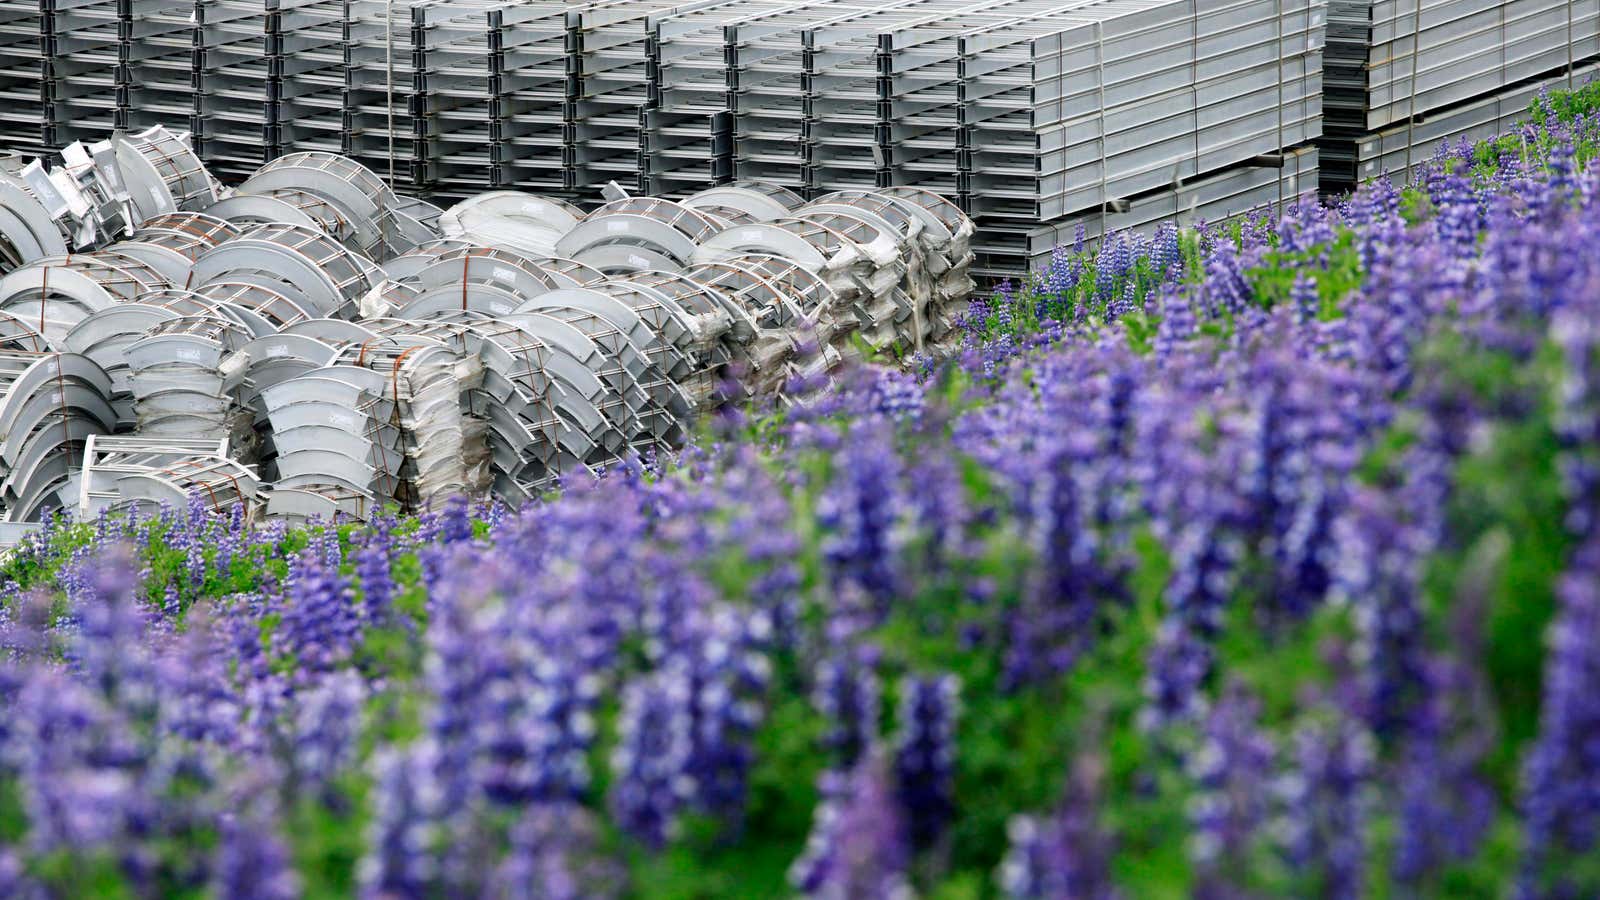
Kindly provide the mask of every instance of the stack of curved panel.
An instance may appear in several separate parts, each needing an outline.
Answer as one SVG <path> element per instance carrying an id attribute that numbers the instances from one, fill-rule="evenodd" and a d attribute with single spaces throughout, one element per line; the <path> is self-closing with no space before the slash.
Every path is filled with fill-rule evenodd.
<path id="1" fill-rule="evenodd" d="M 466 364 L 455 342 L 417 334 L 397 321 L 386 328 L 368 326 L 372 336 L 341 347 L 334 363 L 367 368 L 383 376 L 398 419 L 402 453 L 400 501 L 416 505 L 432 499 L 457 494 L 481 495 L 488 489 L 490 477 L 483 426 L 464 414 L 461 402 L 464 384 L 479 376 L 481 369 Z"/>
<path id="2" fill-rule="evenodd" d="M 66 216 L 67 208 L 64 203 L 52 208 L 49 197 L 59 198 L 59 193 L 47 182 L 48 196 L 41 197 L 37 184 L 38 178 L 30 179 L 24 175 L 42 173 L 42 168 L 36 161 L 24 162 L 18 157 L 0 159 L 0 273 L 43 258 L 65 254 L 69 249 L 68 238 L 57 221 L 58 216 Z"/>
<path id="3" fill-rule="evenodd" d="M 856 349 L 855 338 L 907 351 L 935 348 L 970 291 L 971 225 L 949 201 L 916 190 L 839 192 L 808 203 L 781 186 L 746 181 L 702 191 L 680 201 L 624 196 L 587 213 L 559 200 L 497 191 L 442 211 L 401 196 L 352 159 L 325 153 L 295 153 L 261 166 L 225 199 L 179 135 L 160 127 L 76 150 L 63 169 L 32 167 L 0 182 L 8 245 L 37 255 L 63 222 L 99 236 L 92 252 L 36 258 L 0 277 L 0 352 L 17 361 L 17 382 L 36 391 L 31 367 L 44 358 L 70 360 L 53 421 L 41 401 L 27 407 L 27 428 L 0 439 L 2 499 L 14 517 L 30 517 L 55 504 L 95 512 L 203 490 L 217 502 L 286 517 L 364 516 L 388 504 L 414 510 L 457 492 L 523 501 L 557 486 L 563 477 L 603 469 L 629 454 L 679 447 L 697 414 L 745 398 L 787 397 L 796 386 L 820 384 Z M 60 187 L 60 200 L 83 200 L 55 218 L 38 193 Z M 134 438 L 104 445 L 80 464 L 89 432 Z"/>
<path id="4" fill-rule="evenodd" d="M 247 374 L 247 357 L 238 351 L 252 339 L 248 331 L 236 322 L 219 316 L 178 316 L 154 324 L 125 349 L 138 433 L 150 436 L 170 436 L 227 442 L 241 459 L 254 459 L 254 413 L 239 400 L 238 389 Z"/>
<path id="5" fill-rule="evenodd" d="M 47 258 L 29 264 L 0 277 L 0 311 L 9 312 L 32 325 L 51 347 L 60 347 L 68 332 L 90 314 L 116 304 L 134 300 L 146 291 L 156 291 L 169 287 L 170 283 L 158 270 L 139 260 L 109 249 L 92 253 Z"/>
<path id="6" fill-rule="evenodd" d="M 5 518 L 11 521 L 36 520 L 42 510 L 54 506 L 57 493 L 78 466 L 85 441 L 92 435 L 111 433 L 117 423 L 115 413 L 107 399 L 112 388 L 104 372 L 89 359 L 72 353 L 31 353 L 0 350 L 0 466 L 0 502 L 5 506 Z"/>
<path id="7" fill-rule="evenodd" d="M 401 467 L 404 459 L 399 430 L 394 421 L 396 403 L 389 397 L 383 376 L 373 370 L 348 364 L 333 363 L 306 369 L 261 391 L 272 430 L 277 474 L 274 489 L 323 491 L 331 487 L 361 497 L 369 510 L 403 499 Z M 338 352 L 325 342 L 317 342 L 324 348 Z"/>

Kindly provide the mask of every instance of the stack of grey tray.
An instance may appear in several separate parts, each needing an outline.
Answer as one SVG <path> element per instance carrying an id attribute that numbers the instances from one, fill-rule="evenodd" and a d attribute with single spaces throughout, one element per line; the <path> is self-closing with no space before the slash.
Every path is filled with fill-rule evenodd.
<path id="1" fill-rule="evenodd" d="M 570 126 L 578 75 L 569 64 L 569 43 L 576 38 L 568 29 L 567 5 L 546 3 L 516 3 L 491 11 L 494 44 L 491 57 L 496 79 L 490 109 L 492 163 L 488 185 L 496 187 L 516 186 L 540 192 L 563 192 L 571 187 L 568 160 L 572 152 Z"/>
<path id="2" fill-rule="evenodd" d="M 983 275 L 1016 271 L 1027 252 L 1027 236 L 1034 228 L 1087 212 L 1120 208 L 1148 194 L 1179 189 L 1188 182 L 1236 167 L 1278 163 L 1283 153 L 1320 135 L 1321 5 L 1300 0 L 1127 0 L 1078 6 L 1058 19 L 1035 20 L 969 34 L 961 39 L 967 124 L 964 201 L 978 225 L 978 268 Z"/>
<path id="3" fill-rule="evenodd" d="M 1040 236 L 1083 221 L 1127 221 L 1156 208 L 1213 209 L 1320 177 L 1323 186 L 1349 186 L 1360 175 L 1411 165 L 1445 134 L 1466 134 L 1467 119 L 1501 118 L 1517 96 L 1600 57 L 1600 0 L 609 0 L 0 0 L 0 140 L 27 153 L 154 123 L 182 131 L 186 108 L 199 155 L 214 173 L 233 183 L 276 157 L 299 151 L 346 154 L 407 194 L 456 200 L 495 188 L 534 190 L 551 200 L 593 202 L 633 191 L 684 199 L 709 186 L 752 180 L 785 188 L 804 202 L 840 191 L 903 186 L 949 196 L 977 222 L 973 274 L 998 277 L 1025 272 Z M 267 192 L 300 210 L 294 220 L 352 235 L 317 198 L 291 187 Z M 406 216 L 418 224 L 437 211 L 419 207 Z"/>
<path id="4" fill-rule="evenodd" d="M 194 8 L 197 28 L 193 70 L 197 87 L 193 133 L 196 150 L 219 178 L 234 182 L 276 156 L 278 80 L 275 74 L 280 0 L 197 0 Z"/>
<path id="5" fill-rule="evenodd" d="M 40 0 L 0 0 L 0 149 L 36 157 L 57 146 L 49 132 L 47 66 L 50 25 L 54 15 L 44 9 Z"/>
<path id="6" fill-rule="evenodd" d="M 1348 189 L 1368 168 L 1358 148 L 1370 135 L 1400 126 L 1411 126 L 1462 106 L 1517 92 L 1532 83 L 1546 83 L 1600 57 L 1600 0 L 1332 0 L 1329 12 L 1328 81 L 1325 99 L 1326 133 L 1322 147 L 1323 187 L 1329 191 Z"/>
<path id="7" fill-rule="evenodd" d="M 1058 249 L 1073 245 L 1080 231 L 1089 244 L 1117 231 L 1148 231 L 1160 223 L 1171 222 L 1187 228 L 1220 222 L 1293 203 L 1318 188 L 1318 149 L 1314 146 L 1294 149 L 1283 154 L 1282 166 L 1241 166 L 1195 180 L 1189 183 L 1142 196 L 1117 209 L 1095 210 L 1036 227 L 1028 235 L 1029 268 L 1037 270 L 1049 265 Z"/>
<path id="8" fill-rule="evenodd" d="M 280 13 L 276 38 L 278 47 L 276 74 L 279 79 L 273 152 L 308 151 L 339 153 L 343 148 L 343 125 L 345 74 L 344 0 L 314 0 L 296 4 Z"/>
<path id="9" fill-rule="evenodd" d="M 413 5 L 403 0 L 350 0 L 346 4 L 346 85 L 344 97 L 344 154 L 382 176 L 395 188 L 416 192 L 422 183 L 423 141 L 419 116 L 413 115 L 421 98 L 416 97 L 418 45 L 421 29 L 413 28 Z"/>
<path id="10" fill-rule="evenodd" d="M 61 146 L 78 140 L 95 141 L 107 138 L 118 125 L 118 74 L 121 68 L 124 20 L 121 0 L 43 0 L 51 8 L 50 29 L 49 91 L 54 140 Z"/>
<path id="11" fill-rule="evenodd" d="M 641 123 L 654 86 L 649 81 L 647 23 L 652 13 L 680 8 L 695 9 L 721 0 L 702 0 L 698 3 L 679 4 L 672 0 L 605 0 L 572 8 L 568 14 L 570 65 L 574 71 L 568 156 L 571 189 L 589 194 L 614 181 L 633 189 L 640 183 Z"/>
<path id="12" fill-rule="evenodd" d="M 193 69 L 195 62 L 196 12 L 194 0 L 123 0 L 130 12 L 126 38 L 122 47 L 122 95 L 120 99 L 121 127 L 139 131 L 158 124 L 177 132 L 191 132 L 196 99 Z"/>
<path id="13" fill-rule="evenodd" d="M 422 123 L 422 180 L 431 196 L 455 200 L 479 193 L 485 185 L 492 161 L 492 126 L 491 103 L 494 85 L 492 12 L 499 0 L 426 0 L 413 7 L 414 21 L 422 35 L 418 43 L 418 101 Z"/>

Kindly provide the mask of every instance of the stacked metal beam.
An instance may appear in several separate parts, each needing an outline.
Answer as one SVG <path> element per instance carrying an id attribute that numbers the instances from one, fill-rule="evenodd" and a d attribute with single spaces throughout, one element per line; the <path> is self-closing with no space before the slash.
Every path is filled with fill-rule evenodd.
<path id="1" fill-rule="evenodd" d="M 1146 5 L 1094 4 L 1071 10 L 1060 24 L 1053 20 L 1031 21 L 962 37 L 968 162 L 963 198 L 979 227 L 979 269 L 987 275 L 1014 272 L 1025 258 L 1027 233 L 1039 225 L 1113 206 L 1266 156 L 1272 157 L 1319 135 L 1321 7 L 1292 0 L 1200 0 L 1171 3 L 1157 1 Z"/>
<path id="2" fill-rule="evenodd" d="M 279 79 L 276 110 L 274 154 L 296 151 L 342 152 L 345 77 L 344 0 L 313 0 L 297 3 L 282 12 L 278 21 L 276 74 Z"/>
<path id="3" fill-rule="evenodd" d="M 1146 195 L 1116 209 L 1096 210 L 1037 227 L 1027 235 L 1030 268 L 1037 270 L 1046 267 L 1061 249 L 1072 246 L 1080 233 L 1089 246 L 1118 231 L 1148 231 L 1160 223 L 1172 223 L 1185 227 L 1221 222 L 1258 212 L 1279 210 L 1318 189 L 1318 150 L 1315 146 L 1295 149 L 1284 154 L 1281 167 L 1255 166 L 1233 168 L 1177 187 Z"/>
<path id="4" fill-rule="evenodd" d="M 490 113 L 495 87 L 493 11 L 499 0 L 427 0 L 414 6 L 413 15 L 423 34 L 418 44 L 419 111 L 422 122 L 422 182 L 433 197 L 456 200 L 479 193 L 489 183 L 486 178 L 493 160 L 494 119 Z"/>
<path id="5" fill-rule="evenodd" d="M 1322 144 L 1323 187 L 1330 191 L 1349 189 L 1363 169 L 1359 145 L 1370 135 L 1444 113 L 1462 105 L 1513 92 L 1600 58 L 1600 0 L 1331 0 L 1329 11 L 1328 79 L 1325 100 L 1326 134 Z"/>
<path id="6" fill-rule="evenodd" d="M 566 5 L 546 3 L 516 3 L 490 12 L 493 43 L 491 59 L 496 79 L 488 117 L 493 131 L 488 187 L 517 187 L 544 192 L 563 192 L 573 187 L 570 166 L 574 98 L 577 90 L 577 73 L 569 62 L 569 44 L 575 39 L 569 30 Z"/>

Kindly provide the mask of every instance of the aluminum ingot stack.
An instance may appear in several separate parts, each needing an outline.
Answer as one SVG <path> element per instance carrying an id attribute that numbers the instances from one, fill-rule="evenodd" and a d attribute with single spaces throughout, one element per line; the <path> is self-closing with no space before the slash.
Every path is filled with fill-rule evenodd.
<path id="1" fill-rule="evenodd" d="M 1328 89 L 1324 107 L 1328 124 L 1322 145 L 1323 187 L 1330 191 L 1349 189 L 1356 180 L 1386 171 L 1404 172 L 1430 157 L 1444 128 L 1426 125 L 1430 120 L 1454 112 L 1464 105 L 1491 103 L 1496 95 L 1511 96 L 1534 84 L 1574 84 L 1574 71 L 1600 58 L 1600 3 L 1595 0 L 1451 0 L 1429 3 L 1418 0 L 1333 0 L 1329 8 Z M 1374 134 L 1404 127 L 1410 150 L 1403 160 L 1368 143 Z M 1373 153 L 1390 154 L 1379 165 Z M 1393 149 L 1392 136 L 1381 143 Z"/>

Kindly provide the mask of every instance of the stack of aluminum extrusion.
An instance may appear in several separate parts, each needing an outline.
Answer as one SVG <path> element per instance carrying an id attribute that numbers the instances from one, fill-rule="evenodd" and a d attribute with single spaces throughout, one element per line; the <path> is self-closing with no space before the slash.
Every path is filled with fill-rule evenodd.
<path id="1" fill-rule="evenodd" d="M 193 490 L 213 506 L 239 505 L 247 516 L 365 516 L 386 505 L 414 510 L 456 493 L 526 501 L 571 476 L 682 443 L 697 416 L 728 402 L 761 399 L 789 402 L 826 381 L 862 344 L 909 353 L 948 353 L 971 290 L 972 224 L 950 200 L 912 188 L 840 191 L 809 202 L 781 186 L 744 181 L 702 190 L 680 201 L 623 195 L 588 212 L 559 200 L 505 190 L 474 196 L 443 212 L 397 194 L 376 174 L 345 156 L 295 152 L 259 167 L 237 189 L 220 191 L 183 136 L 157 126 L 138 135 L 67 147 L 58 166 L 33 162 L 0 173 L 0 231 L 11 254 L 0 288 L 0 523 L 29 522 L 60 506 L 85 514 L 175 501 Z"/>
<path id="2" fill-rule="evenodd" d="M 1403 173 L 1429 158 L 1442 140 L 1481 136 L 1489 118 L 1500 118 L 1542 86 L 1571 86 L 1578 83 L 1579 71 L 1600 58 L 1600 0 L 1331 0 L 1329 11 L 1324 139 L 1320 142 L 1323 189 L 1346 190 L 1359 180 L 1387 172 Z"/>

